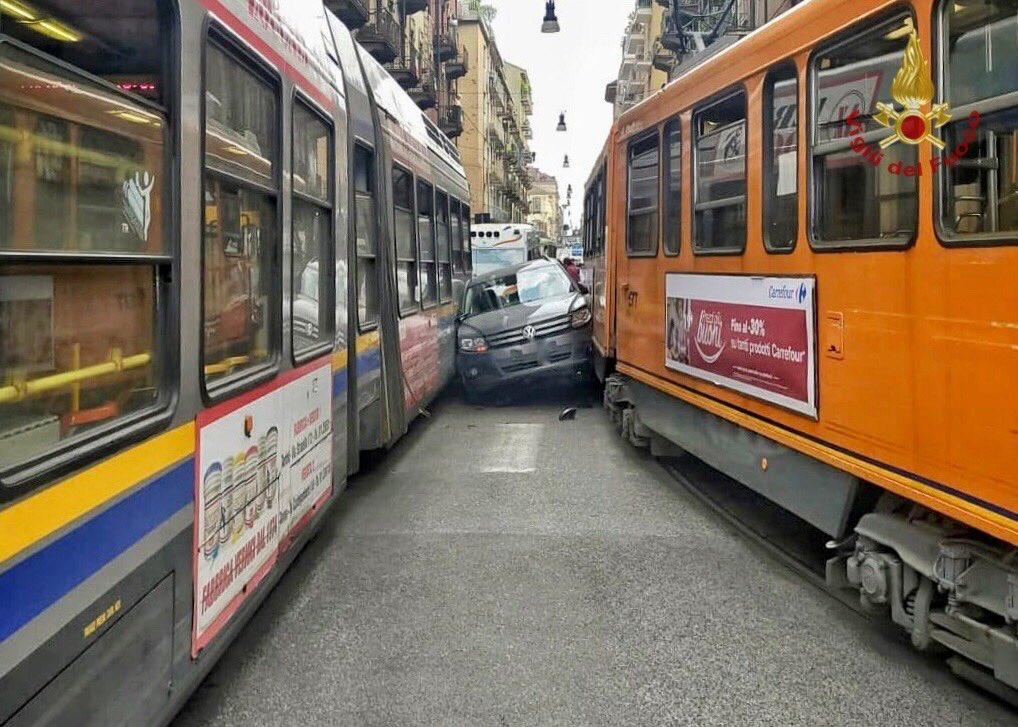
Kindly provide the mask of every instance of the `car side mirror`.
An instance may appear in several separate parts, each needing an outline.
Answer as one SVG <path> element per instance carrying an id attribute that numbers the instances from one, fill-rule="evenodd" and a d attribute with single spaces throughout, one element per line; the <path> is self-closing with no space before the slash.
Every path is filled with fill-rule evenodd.
<path id="1" fill-rule="evenodd" d="M 587 296 L 590 292 L 589 288 L 585 284 L 577 282 L 577 287 L 580 293 Z"/>

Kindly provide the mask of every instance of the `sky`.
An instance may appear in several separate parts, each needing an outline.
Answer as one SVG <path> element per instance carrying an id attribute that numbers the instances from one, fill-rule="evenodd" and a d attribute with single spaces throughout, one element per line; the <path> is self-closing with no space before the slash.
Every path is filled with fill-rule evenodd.
<path id="1" fill-rule="evenodd" d="M 531 80 L 534 108 L 531 124 L 534 135 L 529 147 L 536 153 L 535 167 L 558 178 L 561 198 L 565 202 L 567 185 L 572 184 L 571 220 L 574 226 L 581 224 L 584 184 L 612 124 L 612 106 L 604 100 L 605 85 L 617 77 L 622 55 L 621 42 L 627 19 L 635 4 L 634 0 L 557 0 L 556 8 L 562 32 L 555 34 L 541 34 L 540 28 L 544 13 L 545 0 L 485 0 L 498 11 L 493 24 L 498 47 L 503 59 L 526 69 Z M 567 132 L 557 132 L 558 114 L 566 111 Z M 564 154 L 570 157 L 570 169 L 562 169 Z"/>

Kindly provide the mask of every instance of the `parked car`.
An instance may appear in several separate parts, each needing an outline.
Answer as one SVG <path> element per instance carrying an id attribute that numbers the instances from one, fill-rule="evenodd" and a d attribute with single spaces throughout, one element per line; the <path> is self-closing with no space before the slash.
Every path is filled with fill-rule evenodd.
<path id="1" fill-rule="evenodd" d="M 571 280 L 560 263 L 552 260 L 535 260 L 487 273 L 472 279 L 466 288 L 457 331 L 457 369 L 468 400 L 501 387 L 510 388 L 519 381 L 541 378 L 582 379 L 589 376 L 591 361 L 590 327 L 591 315 L 587 291 L 579 284 Z"/>

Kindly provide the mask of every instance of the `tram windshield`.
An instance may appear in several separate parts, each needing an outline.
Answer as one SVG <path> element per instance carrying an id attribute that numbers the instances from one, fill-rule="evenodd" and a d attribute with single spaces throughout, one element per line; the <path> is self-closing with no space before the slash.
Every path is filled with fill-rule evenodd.
<path id="1" fill-rule="evenodd" d="M 467 290 L 464 309 L 466 317 L 513 307 L 521 304 L 532 303 L 571 292 L 571 282 L 563 270 L 557 265 L 542 265 L 538 267 L 524 267 L 514 272 L 482 280 L 470 286 Z"/>

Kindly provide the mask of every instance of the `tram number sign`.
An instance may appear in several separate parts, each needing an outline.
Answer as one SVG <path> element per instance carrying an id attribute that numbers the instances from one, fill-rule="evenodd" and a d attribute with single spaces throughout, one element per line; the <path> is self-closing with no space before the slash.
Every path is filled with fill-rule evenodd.
<path id="1" fill-rule="evenodd" d="M 811 277 L 767 277 L 670 273 L 666 278 L 665 363 L 668 368 L 816 418 L 815 280 Z"/>

